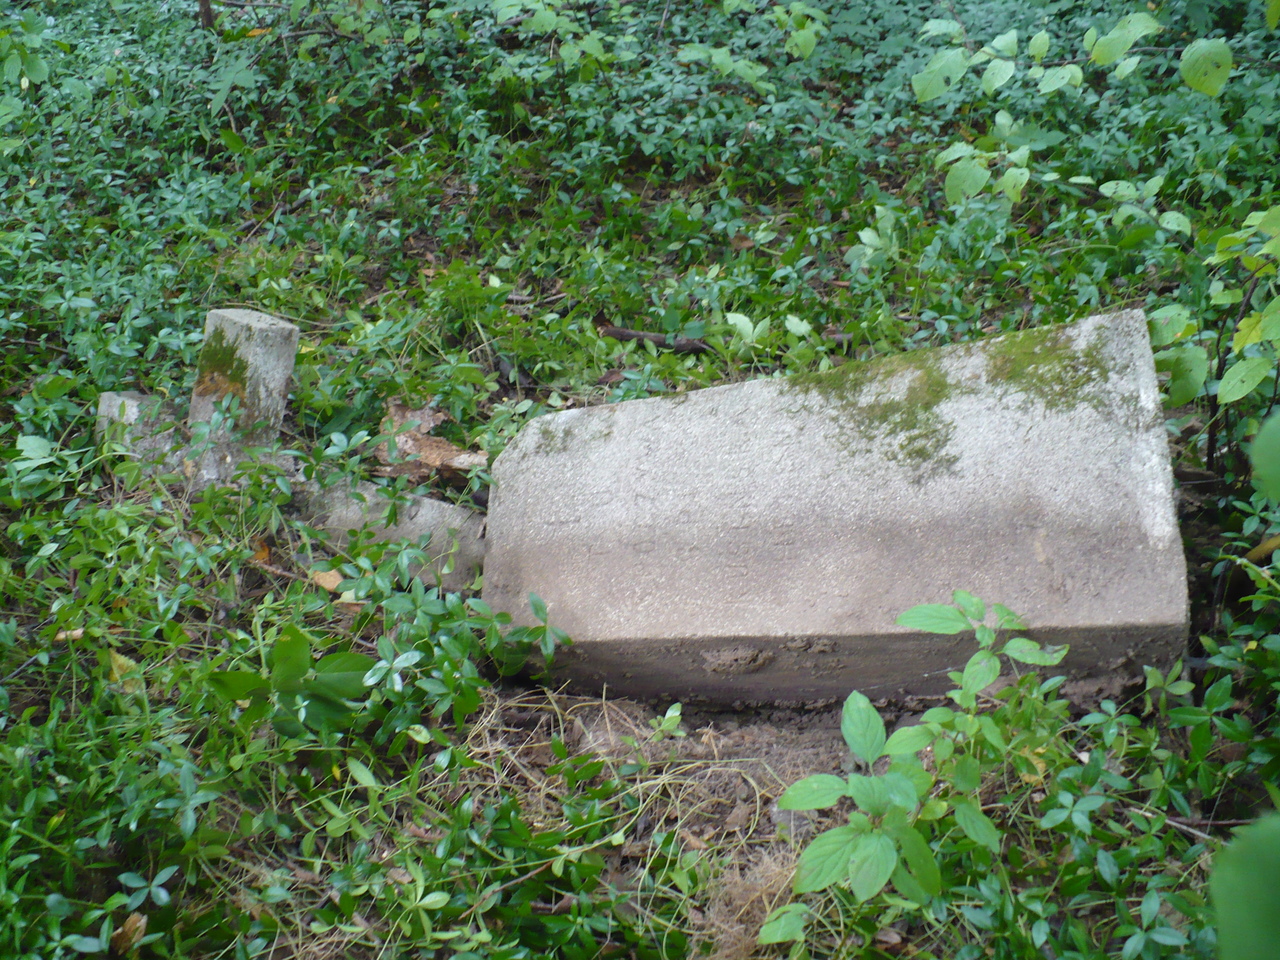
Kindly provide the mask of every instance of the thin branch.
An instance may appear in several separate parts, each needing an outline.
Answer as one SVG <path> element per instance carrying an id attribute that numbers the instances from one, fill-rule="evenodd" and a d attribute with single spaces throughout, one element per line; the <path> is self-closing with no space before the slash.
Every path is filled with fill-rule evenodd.
<path id="1" fill-rule="evenodd" d="M 643 341 L 650 342 L 661 348 L 671 349 L 674 353 L 702 353 L 710 351 L 711 347 L 703 341 L 684 338 L 669 339 L 668 335 L 627 329 L 611 325 L 605 325 L 598 328 L 599 335 L 622 341 Z"/>

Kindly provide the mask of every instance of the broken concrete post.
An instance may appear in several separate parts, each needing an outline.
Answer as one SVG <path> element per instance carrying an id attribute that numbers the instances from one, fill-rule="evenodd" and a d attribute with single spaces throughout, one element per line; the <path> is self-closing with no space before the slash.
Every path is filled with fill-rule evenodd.
<path id="1" fill-rule="evenodd" d="M 251 310 L 229 309 L 208 311 L 204 344 L 200 353 L 188 420 L 198 437 L 197 424 L 211 424 L 218 403 L 234 395 L 240 403 L 236 417 L 240 443 L 231 442 L 229 429 L 214 429 L 207 437 L 208 449 L 199 450 L 189 463 L 188 471 L 197 486 L 231 478 L 244 458 L 242 444 L 266 444 L 275 440 L 283 420 L 300 334 L 295 324 Z"/>
<path id="2" fill-rule="evenodd" d="M 179 469 L 180 458 L 172 456 L 175 439 L 176 410 L 174 404 L 158 396 L 148 396 L 135 391 L 107 391 L 99 394 L 95 432 L 99 441 L 106 439 L 118 440 L 135 460 L 161 462 L 164 469 Z"/>
<path id="3" fill-rule="evenodd" d="M 373 483 L 359 482 L 353 488 L 343 485 L 303 492 L 303 514 L 313 526 L 325 529 L 340 539 L 345 539 L 350 531 L 368 527 L 378 542 L 403 539 L 415 540 L 430 535 L 426 550 L 429 562 L 412 573 L 429 585 L 435 585 L 438 578 L 443 589 L 457 591 L 470 586 L 483 562 L 485 548 L 483 516 L 462 506 L 415 495 L 407 495 L 407 502 L 399 505 L 395 522 L 390 526 L 385 526 L 390 504 Z"/>
<path id="4" fill-rule="evenodd" d="M 1180 652 L 1187 630 L 1186 570 L 1177 526 L 1165 430 L 1144 315 L 1131 311 L 981 341 L 855 363 L 821 374 L 759 381 L 547 415 L 528 424 L 494 463 L 483 598 L 528 624 L 530 592 L 545 600 L 551 621 L 577 641 L 560 659 L 577 684 L 640 696 L 800 702 L 848 694 L 939 693 L 975 648 L 971 637 L 939 638 L 898 627 L 895 618 L 914 604 L 948 602 L 955 587 L 1023 614 L 1035 639 L 1073 645 L 1063 670 L 1076 676 L 1132 671 Z"/>
<path id="5" fill-rule="evenodd" d="M 246 442 L 268 442 L 274 439 L 282 423 L 299 340 L 299 330 L 294 324 L 256 311 L 239 309 L 209 310 L 207 317 L 204 342 L 197 365 L 197 375 L 188 418 L 189 424 L 211 422 L 216 404 L 234 394 L 239 400 L 240 412 L 237 419 Z"/>

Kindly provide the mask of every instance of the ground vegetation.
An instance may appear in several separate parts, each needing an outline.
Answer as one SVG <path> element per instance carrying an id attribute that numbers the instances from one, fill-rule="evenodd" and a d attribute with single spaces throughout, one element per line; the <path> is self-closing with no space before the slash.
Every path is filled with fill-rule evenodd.
<path id="1" fill-rule="evenodd" d="M 37 0 L 0 11 L 0 764 L 0 955 L 19 957 L 808 957 L 1209 958 L 1217 947 L 1208 881 L 1219 845 L 1278 801 L 1280 661 L 1276 425 L 1278 91 L 1276 2 L 1057 0 L 786 4 L 507 0 L 152 3 L 141 0 Z M 976 652 L 950 699 L 923 711 L 850 697 L 828 732 L 811 716 L 785 721 L 806 734 L 779 752 L 724 721 L 544 691 L 519 670 L 564 642 L 552 625 L 518 630 L 472 595 L 443 595 L 410 577 L 421 543 L 332 542 L 293 513 L 291 483 L 269 459 L 208 490 L 149 472 L 92 427 L 98 394 L 127 388 L 186 402 L 208 308 L 245 305 L 295 321 L 304 332 L 282 446 L 322 481 L 374 475 L 388 404 L 435 411 L 434 436 L 493 459 L 523 424 L 548 410 L 675 393 L 744 378 L 802 375 L 878 356 L 1067 322 L 1098 310 L 1141 306 L 1152 319 L 1195 592 L 1194 643 L 1178 665 L 1147 670 L 1145 687 L 1065 697 L 1048 652 L 1009 640 L 1015 614 L 957 592 L 954 606 L 911 612 L 920 628 L 974 635 Z M 389 498 L 417 489 L 484 508 L 488 464 L 451 479 L 382 477 Z M 1232 858 L 1218 883 L 1250 917 L 1280 916 L 1258 904 Z M 988 689 L 1004 662 L 1022 675 L 1000 694 Z"/>

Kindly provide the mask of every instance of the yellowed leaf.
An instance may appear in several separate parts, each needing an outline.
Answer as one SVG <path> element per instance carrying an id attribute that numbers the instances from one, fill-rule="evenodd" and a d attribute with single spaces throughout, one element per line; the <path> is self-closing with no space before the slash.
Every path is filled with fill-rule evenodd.
<path id="1" fill-rule="evenodd" d="M 128 695 L 144 694 L 145 690 L 145 684 L 140 678 L 127 676 L 137 670 L 138 666 L 137 662 L 111 649 L 109 655 L 110 666 L 109 679 L 111 683 L 120 684 L 124 693 Z"/>
<path id="2" fill-rule="evenodd" d="M 335 570 L 312 570 L 310 573 L 310 579 L 317 585 L 330 592 L 337 592 L 339 585 L 344 578 L 340 572 Z"/>
<path id="3" fill-rule="evenodd" d="M 271 28 L 254 28 L 247 32 L 246 36 L 251 38 L 261 36 L 271 32 Z"/>

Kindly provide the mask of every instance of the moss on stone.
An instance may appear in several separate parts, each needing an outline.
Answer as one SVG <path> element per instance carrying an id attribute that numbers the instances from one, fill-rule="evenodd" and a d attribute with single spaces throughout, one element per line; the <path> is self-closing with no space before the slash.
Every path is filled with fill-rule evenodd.
<path id="1" fill-rule="evenodd" d="M 842 437 L 858 452 L 879 448 L 887 458 L 912 467 L 917 480 L 953 466 L 957 457 L 946 452 L 956 425 L 938 409 L 946 400 L 976 391 L 977 380 L 960 380 L 956 374 L 975 356 L 983 361 L 985 383 L 1051 410 L 1067 409 L 1085 403 L 1099 410 L 1108 406 L 1105 385 L 1110 375 L 1100 336 L 1081 347 L 1074 326 L 1056 326 L 1023 331 L 984 341 L 934 349 L 923 349 L 861 362 L 851 362 L 835 370 L 794 376 L 786 382 L 796 391 L 825 398 Z"/>
<path id="2" fill-rule="evenodd" d="M 868 449 L 874 445 L 883 446 L 886 457 L 916 469 L 918 478 L 954 465 L 955 457 L 944 453 L 954 433 L 954 425 L 937 410 L 941 403 L 964 388 L 952 383 L 942 367 L 940 354 L 934 350 L 919 350 L 869 361 L 848 363 L 834 370 L 791 377 L 786 383 L 801 393 L 820 396 L 829 402 L 841 434 L 858 449 Z"/>
<path id="3" fill-rule="evenodd" d="M 197 366 L 196 396 L 214 395 L 219 398 L 228 394 L 234 394 L 244 401 L 248 370 L 246 362 L 240 356 L 235 344 L 228 341 L 220 328 L 215 327 L 203 345 Z"/>
<path id="4" fill-rule="evenodd" d="M 1047 410 L 1059 410 L 1087 403 L 1096 406 L 1105 402 L 1104 395 L 1098 388 L 1106 384 L 1109 372 L 1099 336 L 1082 348 L 1076 342 L 1074 326 L 1054 326 L 1013 333 L 991 341 L 986 350 L 988 381 L 1003 384 L 1039 403 Z"/>
<path id="5" fill-rule="evenodd" d="M 600 411 L 612 409 L 605 407 L 593 412 L 586 423 L 580 424 L 563 417 L 552 418 L 550 415 L 535 419 L 538 441 L 532 451 L 544 455 L 563 453 L 579 438 L 588 442 L 602 442 L 612 435 L 614 429 L 610 418 L 602 417 Z"/>

